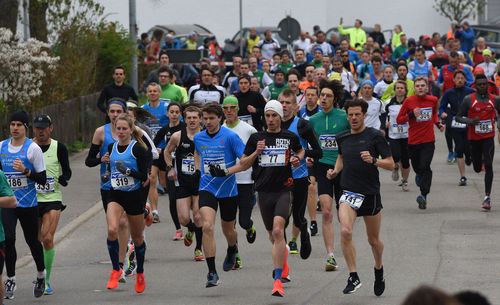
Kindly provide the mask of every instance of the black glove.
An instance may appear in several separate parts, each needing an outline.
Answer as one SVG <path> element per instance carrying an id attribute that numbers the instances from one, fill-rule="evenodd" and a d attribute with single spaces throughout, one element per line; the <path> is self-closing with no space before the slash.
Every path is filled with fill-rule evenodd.
<path id="1" fill-rule="evenodd" d="M 198 180 L 200 179 L 201 175 L 201 174 L 200 170 L 196 170 L 193 175 L 193 179 Z"/>
<path id="2" fill-rule="evenodd" d="M 210 165 L 209 166 L 209 171 L 211 176 L 214 177 L 224 177 L 228 175 L 227 170 L 224 170 L 222 169 L 218 166 L 212 164 Z"/>
<path id="3" fill-rule="evenodd" d="M 59 184 L 65 187 L 66 186 L 68 185 L 67 181 L 63 176 L 59 176 L 58 181 Z"/>
<path id="4" fill-rule="evenodd" d="M 121 173 L 128 176 L 130 173 L 130 169 L 127 167 L 126 167 L 124 163 L 120 161 L 118 161 L 114 164 L 116 165 L 116 169 Z"/>

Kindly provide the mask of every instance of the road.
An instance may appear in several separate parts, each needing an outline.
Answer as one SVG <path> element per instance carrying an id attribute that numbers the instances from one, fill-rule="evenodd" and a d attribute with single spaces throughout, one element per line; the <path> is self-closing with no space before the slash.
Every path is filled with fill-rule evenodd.
<path id="1" fill-rule="evenodd" d="M 310 258 L 304 261 L 297 255 L 290 256 L 292 282 L 285 284 L 285 298 L 271 297 L 272 280 L 271 248 L 257 207 L 252 214 L 257 227 L 257 241 L 251 245 L 246 242 L 244 231 L 238 228 L 243 269 L 226 273 L 221 270 L 226 247 L 218 221 L 216 226 L 218 255 L 216 261 L 222 283 L 218 287 L 205 289 L 207 264 L 193 261 L 193 246 L 186 248 L 182 242 L 170 240 L 175 228 L 168 217 L 167 196 L 160 196 L 162 223 L 152 225 L 146 232 L 147 248 L 145 269 L 147 288 L 144 294 L 138 296 L 134 291 L 134 279 L 120 286 L 117 291 L 106 291 L 105 285 L 111 270 L 106 245 L 106 226 L 103 212 L 97 209 L 87 217 L 80 216 L 98 200 L 97 185 L 97 169 L 87 169 L 82 165 L 85 153 L 78 155 L 71 160 L 75 175 L 64 195 L 69 207 L 63 214 L 60 228 L 75 230 L 58 243 L 52 282 L 55 294 L 36 299 L 32 296 L 32 281 L 35 275 L 35 268 L 29 257 L 18 258 L 30 263 L 18 269 L 16 298 L 12 301 L 5 300 L 5 304 L 150 304 L 356 304 L 400 304 L 409 291 L 421 284 L 433 285 L 451 293 L 466 289 L 479 290 L 487 296 L 493 304 L 500 304 L 499 274 L 500 266 L 500 245 L 498 235 L 500 231 L 500 194 L 492 194 L 492 212 L 481 212 L 480 205 L 483 194 L 483 174 L 475 174 L 467 167 L 468 186 L 458 187 L 458 171 L 456 165 L 446 165 L 446 152 L 443 136 L 439 135 L 433 164 L 434 178 L 427 210 L 419 210 L 415 201 L 417 189 L 413 181 L 414 173 L 410 177 L 410 192 L 402 192 L 390 178 L 390 172 L 381 172 L 383 212 L 382 238 L 385 244 L 384 265 L 387 288 L 383 296 L 378 298 L 373 295 L 373 258 L 365 236 L 363 220 L 358 219 L 355 226 L 354 238 L 357 249 L 358 270 L 363 286 L 353 295 L 343 295 L 342 290 L 345 286 L 348 273 L 340 250 L 338 222 L 335 223 L 335 249 L 339 270 L 328 273 L 324 271 L 325 253 L 321 234 L 312 238 L 313 251 Z M 498 157 L 493 168 L 500 169 Z M 19 239 L 18 244 L 22 249 L 24 241 Z"/>

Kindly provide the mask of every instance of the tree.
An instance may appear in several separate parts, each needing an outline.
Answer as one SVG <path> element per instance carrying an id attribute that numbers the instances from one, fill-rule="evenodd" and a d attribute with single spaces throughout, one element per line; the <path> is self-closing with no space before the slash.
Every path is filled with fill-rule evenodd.
<path id="1" fill-rule="evenodd" d="M 9 29 L 4 28 L 0 28 L 0 101 L 4 102 L 8 110 L 12 110 L 30 103 L 31 99 L 38 96 L 42 93 L 41 89 L 47 72 L 54 69 L 59 58 L 53 57 L 48 54 L 49 45 L 32 38 L 26 41 L 19 41 Z"/>
<path id="2" fill-rule="evenodd" d="M 10 29 L 11 32 L 16 33 L 17 27 L 18 13 L 18 9 L 19 5 L 18 0 L 0 0 L 0 28 L 2 27 Z"/>
<path id="3" fill-rule="evenodd" d="M 482 13 L 484 10 L 486 4 L 486 0 L 435 0 L 434 7 L 439 14 L 447 18 L 451 21 L 460 24 L 465 20 L 469 18 L 475 18 L 476 14 Z"/>

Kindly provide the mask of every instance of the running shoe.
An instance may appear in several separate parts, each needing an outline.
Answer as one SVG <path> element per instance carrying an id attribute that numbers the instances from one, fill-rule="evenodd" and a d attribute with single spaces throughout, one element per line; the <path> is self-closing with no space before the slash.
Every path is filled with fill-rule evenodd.
<path id="1" fill-rule="evenodd" d="M 472 160 L 471 156 L 467 156 L 466 154 L 465 159 L 465 163 L 468 167 L 469 166 L 472 164 Z"/>
<path id="2" fill-rule="evenodd" d="M 118 286 L 118 281 L 122 274 L 122 270 L 115 270 L 113 269 L 107 284 L 106 287 L 108 289 L 116 289 Z"/>
<path id="3" fill-rule="evenodd" d="M 316 221 L 311 221 L 310 228 L 311 236 L 316 236 L 318 232 L 318 228 L 317 223 Z"/>
<path id="4" fill-rule="evenodd" d="M 410 191 L 409 190 L 408 183 L 406 180 L 403 180 L 401 184 L 402 190 L 406 192 Z"/>
<path id="5" fill-rule="evenodd" d="M 153 223 L 158 223 L 160 222 L 160 218 L 158 212 L 154 211 L 152 212 L 153 218 Z"/>
<path id="6" fill-rule="evenodd" d="M 45 278 L 38 278 L 34 281 L 33 282 L 34 286 L 33 289 L 33 293 L 35 298 L 39 298 L 44 294 L 45 290 Z"/>
<path id="7" fill-rule="evenodd" d="M 184 245 L 187 247 L 191 246 L 192 242 L 193 242 L 194 232 L 188 231 L 184 237 Z M 174 240 L 178 240 L 176 239 L 175 239 L 177 236 L 177 232 L 179 231 L 176 231 L 176 235 L 174 237 Z M 182 231 L 181 229 L 181 233 L 182 235 Z"/>
<path id="8" fill-rule="evenodd" d="M 399 179 L 399 167 L 395 167 L 392 171 L 392 175 L 391 176 L 393 181 L 398 181 Z"/>
<path id="9" fill-rule="evenodd" d="M 383 274 L 383 267 L 378 273 L 377 271 L 374 267 L 375 278 L 374 285 L 374 294 L 377 296 L 381 296 L 385 290 L 385 280 Z"/>
<path id="10" fill-rule="evenodd" d="M 422 210 L 426 209 L 427 201 L 426 202 L 426 197 L 423 195 L 418 195 L 416 199 L 416 200 L 418 204 L 419 209 L 423 209 Z"/>
<path id="11" fill-rule="evenodd" d="M 255 242 L 256 236 L 256 230 L 254 225 L 252 225 L 252 227 L 250 229 L 246 230 L 246 236 L 248 243 L 252 244 L 253 243 Z"/>
<path id="12" fill-rule="evenodd" d="M 273 284 L 272 295 L 275 296 L 280 297 L 284 297 L 284 291 L 282 282 L 278 279 L 276 279 Z"/>
<path id="13" fill-rule="evenodd" d="M 120 283 L 126 283 L 125 271 L 124 273 L 123 269 L 120 270 L 122 271 L 118 281 Z"/>
<path id="14" fill-rule="evenodd" d="M 465 177 L 461 177 L 459 182 L 459 186 L 466 186 L 467 184 L 467 178 Z"/>
<path id="15" fill-rule="evenodd" d="M 448 164 L 452 164 L 453 163 L 455 159 L 454 154 L 453 152 L 449 152 L 448 154 L 447 161 Z"/>
<path id="16" fill-rule="evenodd" d="M 5 299 L 14 299 L 14 293 L 17 288 L 17 287 L 16 283 L 14 279 L 7 279 L 7 280 L 5 283 Z"/>
<path id="17" fill-rule="evenodd" d="M 158 194 L 160 195 L 164 195 L 166 192 L 165 188 L 161 185 L 159 184 L 157 187 Z"/>
<path id="18" fill-rule="evenodd" d="M 143 293 L 146 287 L 146 283 L 144 273 L 137 273 L 136 278 L 135 291 L 138 293 Z"/>
<path id="19" fill-rule="evenodd" d="M 401 180 L 397 185 L 398 187 L 402 187 L 403 183 L 404 180 Z"/>
<path id="20" fill-rule="evenodd" d="M 327 258 L 325 267 L 325 271 L 336 271 L 338 268 L 338 266 L 334 256 L 332 255 Z"/>
<path id="21" fill-rule="evenodd" d="M 421 177 L 420 175 L 416 175 L 415 178 L 415 182 L 418 187 L 420 187 L 421 181 Z"/>
<path id="22" fill-rule="evenodd" d="M 236 254 L 236 258 L 234 266 L 232 270 L 238 270 L 242 268 L 243 266 L 241 258 L 239 252 Z"/>
<path id="23" fill-rule="evenodd" d="M 219 278 L 217 273 L 215 272 L 209 272 L 207 276 L 207 279 L 206 288 L 214 287 L 219 285 Z"/>
<path id="24" fill-rule="evenodd" d="M 45 288 L 44 294 L 47 295 L 53 295 L 54 292 L 51 286 L 49 285 L 51 284 L 47 284 Z"/>
<path id="25" fill-rule="evenodd" d="M 229 251 L 228 251 L 223 263 L 223 270 L 227 272 L 233 269 L 236 262 L 236 252 L 234 253 L 229 253 Z"/>
<path id="26" fill-rule="evenodd" d="M 178 229 L 180 230 L 176 230 L 176 233 L 175 231 L 173 238 L 172 236 L 172 240 L 176 241 L 181 240 L 185 237 L 184 236 L 182 229 Z"/>
<path id="27" fill-rule="evenodd" d="M 133 261 L 129 261 L 128 268 L 124 271 L 126 277 L 129 277 L 134 275 L 136 271 L 137 267 L 136 262 L 132 260 Z"/>
<path id="28" fill-rule="evenodd" d="M 302 259 L 306 259 L 310 256 L 312 249 L 309 232 L 308 233 L 307 226 L 307 222 L 305 225 L 305 229 L 301 230 L 300 237 L 301 240 L 300 255 Z"/>
<path id="29" fill-rule="evenodd" d="M 290 241 L 288 244 L 288 245 L 290 249 L 290 254 L 297 254 L 299 253 L 297 243 L 294 241 Z"/>
<path id="30" fill-rule="evenodd" d="M 194 260 L 197 261 L 204 261 L 205 259 L 203 253 L 201 249 L 195 249 L 194 252 Z"/>
<path id="31" fill-rule="evenodd" d="M 489 196 L 485 196 L 483 201 L 482 204 L 482 209 L 486 211 L 490 211 L 491 207 L 491 200 Z"/>
<path id="32" fill-rule="evenodd" d="M 347 281 L 347 284 L 343 291 L 344 294 L 351 294 L 353 293 L 362 286 L 362 284 L 358 276 L 354 277 L 350 276 Z"/>

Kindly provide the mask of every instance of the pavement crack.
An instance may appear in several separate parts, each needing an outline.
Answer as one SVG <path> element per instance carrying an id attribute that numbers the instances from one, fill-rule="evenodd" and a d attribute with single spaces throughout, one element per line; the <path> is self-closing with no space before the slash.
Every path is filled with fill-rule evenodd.
<path id="1" fill-rule="evenodd" d="M 443 259 L 443 256 L 441 250 L 441 246 L 444 234 L 443 229 L 446 223 L 446 220 L 443 220 L 439 229 L 439 238 L 436 249 L 439 256 L 438 264 L 435 271 L 432 283 L 435 287 L 437 285 L 438 275 L 440 271 Z"/>

